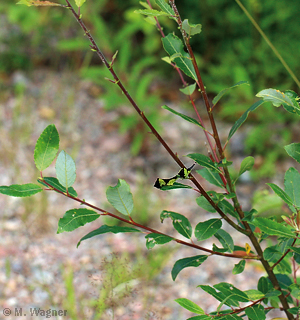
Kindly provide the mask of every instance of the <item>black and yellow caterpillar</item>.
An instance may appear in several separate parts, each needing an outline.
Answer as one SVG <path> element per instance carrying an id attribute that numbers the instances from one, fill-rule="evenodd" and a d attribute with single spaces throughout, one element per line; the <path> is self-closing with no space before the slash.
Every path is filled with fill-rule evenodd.
<path id="1" fill-rule="evenodd" d="M 178 178 L 183 179 L 189 179 L 189 175 L 191 171 L 195 165 L 195 162 L 191 167 L 187 168 L 181 168 L 177 175 L 171 178 L 161 179 L 163 178 L 157 178 L 156 183 L 155 181 L 154 187 L 160 189 L 164 186 L 171 186 L 175 183 Z"/>

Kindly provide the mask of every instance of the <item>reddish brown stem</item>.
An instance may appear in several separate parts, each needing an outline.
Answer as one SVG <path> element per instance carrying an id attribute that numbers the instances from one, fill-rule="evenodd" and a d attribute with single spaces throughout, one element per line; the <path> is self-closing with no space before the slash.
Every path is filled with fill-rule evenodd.
<path id="1" fill-rule="evenodd" d="M 184 164 L 181 161 L 178 157 L 171 149 L 165 141 L 159 134 L 149 121 L 147 118 L 137 105 L 133 99 L 125 88 L 121 81 L 115 72 L 112 65 L 108 63 L 105 57 L 96 43 L 91 34 L 87 29 L 84 23 L 75 11 L 68 0 L 66 0 L 67 6 L 71 11 L 77 21 L 80 25 L 83 30 L 84 30 L 85 34 L 91 43 L 91 49 L 96 52 L 99 57 L 104 64 L 108 69 L 113 77 L 115 84 L 117 84 L 128 100 L 143 120 L 145 123 L 171 156 L 181 168 L 185 168 Z M 202 194 L 221 216 L 229 224 L 234 228 L 244 234 L 248 234 L 248 231 L 242 228 L 235 223 L 228 217 L 224 213 L 214 202 L 200 184 L 197 179 L 191 176 L 191 180 Z"/>
<path id="2" fill-rule="evenodd" d="M 147 231 L 150 233 L 155 233 L 167 236 L 172 238 L 176 242 L 180 244 L 194 248 L 208 253 L 212 255 L 218 255 L 226 257 L 242 259 L 256 260 L 260 257 L 254 256 L 244 256 L 232 254 L 217 252 L 194 244 L 193 242 L 191 243 L 178 239 L 149 227 L 140 224 L 135 222 L 130 216 L 129 220 L 109 212 L 87 202 L 71 195 L 67 192 L 64 192 L 52 186 L 48 183 L 42 178 L 41 181 L 45 184 L 52 190 L 57 192 L 61 194 L 82 204 L 92 208 L 103 213 L 100 215 L 106 215 L 131 225 Z"/>

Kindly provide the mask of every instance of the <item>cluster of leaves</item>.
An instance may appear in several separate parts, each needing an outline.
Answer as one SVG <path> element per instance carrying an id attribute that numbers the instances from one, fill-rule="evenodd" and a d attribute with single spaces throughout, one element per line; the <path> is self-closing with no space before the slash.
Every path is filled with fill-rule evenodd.
<path id="1" fill-rule="evenodd" d="M 276 276 L 285 290 L 291 294 L 289 302 L 293 302 L 292 297 L 298 299 L 300 287 L 286 275 L 292 271 L 288 260 L 293 257 L 300 264 L 300 249 L 295 246 L 296 232 L 300 231 L 300 195 L 299 191 L 300 173 L 294 168 L 290 168 L 285 174 L 285 191 L 273 183 L 267 184 L 273 189 L 275 193 L 287 203 L 294 214 L 290 217 L 282 217 L 287 226 L 272 220 L 255 216 L 255 209 L 245 214 L 245 219 L 250 222 L 252 226 L 260 229 L 259 238 L 264 239 L 270 236 L 279 236 L 278 244 L 266 248 L 264 252 L 264 258 L 276 266 L 278 272 Z M 30 183 L 21 185 L 1 186 L 0 193 L 16 197 L 28 197 L 45 190 L 55 191 L 89 206 L 83 199 L 79 199 L 77 193 L 73 187 L 76 177 L 76 168 L 74 160 L 63 150 L 57 155 L 59 148 L 59 135 L 55 126 L 51 124 L 43 132 L 37 141 L 34 153 L 35 164 L 41 175 L 37 182 L 41 185 Z M 221 283 L 212 287 L 207 285 L 198 285 L 206 292 L 219 300 L 218 319 L 227 319 L 226 314 L 231 313 L 230 310 L 219 311 L 222 305 L 238 308 L 240 302 L 252 303 L 250 307 L 240 308 L 240 312 L 244 311 L 250 319 L 265 319 L 265 310 L 259 302 L 267 304 L 270 300 L 273 307 L 278 307 L 280 291 L 274 289 L 268 277 L 262 277 L 258 283 L 258 289 L 242 291 L 228 283 Z M 199 242 L 214 236 L 222 245 L 221 249 L 213 245 L 212 252 L 221 254 L 243 252 L 244 258 L 233 268 L 234 275 L 243 272 L 247 259 L 257 259 L 256 255 L 250 252 L 250 248 L 242 248 L 235 245 L 233 240 L 229 233 L 222 229 L 222 219 L 214 218 L 197 224 L 194 229 L 188 219 L 180 213 L 164 210 L 160 216 L 162 222 L 166 219 L 171 218 L 175 230 L 190 241 L 193 235 Z M 108 188 L 106 193 L 108 202 L 120 213 L 131 218 L 128 221 L 133 227 L 113 226 L 103 225 L 99 228 L 87 234 L 79 241 L 77 247 L 83 241 L 108 232 L 116 233 L 141 232 L 131 216 L 134 207 L 132 194 L 129 185 L 121 178 L 116 186 Z M 57 233 L 68 232 L 72 231 L 99 218 L 101 214 L 93 210 L 82 208 L 76 208 L 67 211 L 59 221 Z M 214 186 L 222 187 L 222 181 L 219 175 L 222 164 L 216 164 L 207 156 L 200 154 L 189 154 L 188 157 L 204 168 L 196 171 Z M 282 105 L 291 112 L 299 112 L 298 103 L 294 94 L 290 90 L 285 94 L 273 89 L 268 89 L 260 92 L 257 96 L 261 97 L 266 101 L 270 101 L 276 106 Z M 174 264 L 171 274 L 174 282 L 181 270 L 189 267 L 198 267 L 210 256 L 206 255 L 197 255 L 179 260 Z M 208 191 L 213 201 L 226 213 L 239 220 L 238 216 L 232 205 L 227 201 L 233 195 Z M 147 249 L 151 249 L 156 245 L 161 245 L 179 239 L 157 232 L 150 232 L 145 236 Z M 189 319 L 214 319 L 214 314 L 207 316 L 201 308 L 188 299 L 181 298 L 176 300 L 183 308 L 200 315 Z M 300 143 L 295 143 L 285 147 L 288 154 L 300 163 Z M 247 157 L 243 161 L 239 172 L 239 176 L 252 168 L 254 161 L 252 157 Z M 200 196 L 195 200 L 198 205 L 209 212 L 216 212 L 204 197 Z M 56 156 L 56 177 L 44 177 L 42 172 L 51 165 Z M 233 126 L 228 140 L 247 117 L 246 113 L 240 121 Z M 103 215 L 115 215 L 100 209 Z M 295 313 L 299 308 L 291 308 L 291 312 Z"/>
<path id="2" fill-rule="evenodd" d="M 182 240 L 173 235 L 169 235 L 137 223 L 132 215 L 134 204 L 129 185 L 121 178 L 115 187 L 108 187 L 106 194 L 108 202 L 118 211 L 118 215 L 93 205 L 80 198 L 73 187 L 76 177 L 76 162 L 63 150 L 57 155 L 59 148 L 59 135 L 54 124 L 49 125 L 43 132 L 37 141 L 34 153 L 35 164 L 41 175 L 37 184 L 31 183 L 20 185 L 0 186 L 0 193 L 17 197 L 31 196 L 44 190 L 57 192 L 89 208 L 76 208 L 67 211 L 59 221 L 57 233 L 69 232 L 97 219 L 102 215 L 112 217 L 126 223 L 130 226 L 114 226 L 104 225 L 81 238 L 78 245 L 83 241 L 108 232 L 117 233 L 133 233 L 143 231 L 146 235 L 146 248 L 151 249 L 157 245 L 162 245 L 172 241 L 208 253 L 181 259 L 175 262 L 171 272 L 174 281 L 182 270 L 188 267 L 198 267 L 212 255 L 219 255 L 224 257 L 241 259 L 232 270 L 234 274 L 243 273 L 247 260 L 259 260 L 268 275 L 260 278 L 256 289 L 242 291 L 229 283 L 223 282 L 212 286 L 200 284 L 200 288 L 220 302 L 216 311 L 208 314 L 199 306 L 188 299 L 177 299 L 178 304 L 198 315 L 188 319 L 192 320 L 233 319 L 241 319 L 245 316 L 252 320 L 264 320 L 268 312 L 275 308 L 282 308 L 289 320 L 295 319 L 294 315 L 299 314 L 300 308 L 298 304 L 300 288 L 296 276 L 297 269 L 296 264 L 300 264 L 300 251 L 298 235 L 300 231 L 300 174 L 295 168 L 291 168 L 285 173 L 284 190 L 273 183 L 268 184 L 278 196 L 287 204 L 291 211 L 290 215 L 282 217 L 283 221 L 279 222 L 274 218 L 259 217 L 256 210 L 242 211 L 236 193 L 236 181 L 243 173 L 252 169 L 254 162 L 253 157 L 247 157 L 243 160 L 237 177 L 231 177 L 228 168 L 232 163 L 225 158 L 224 151 L 233 135 L 246 120 L 250 112 L 254 111 L 265 102 L 271 102 L 274 107 L 283 106 L 285 110 L 294 116 L 300 115 L 299 98 L 295 92 L 290 90 L 283 92 L 273 89 L 266 89 L 259 92 L 256 96 L 263 99 L 256 102 L 233 124 L 223 147 L 219 139 L 212 111 L 226 92 L 246 82 L 241 81 L 229 88 L 222 90 L 213 100 L 213 108 L 209 104 L 204 86 L 189 43 L 190 38 L 201 31 L 201 26 L 191 23 L 187 20 L 182 21 L 174 1 L 170 1 L 171 7 L 163 0 L 155 0 L 159 10 L 153 10 L 150 5 L 144 5 L 145 9 L 137 11 L 158 24 L 156 17 L 165 16 L 177 22 L 183 37 L 183 41 L 174 34 L 169 34 L 161 39 L 168 56 L 165 60 L 192 79 L 193 83 L 185 88 L 188 95 L 198 86 L 203 94 L 213 132 L 207 132 L 200 117 L 196 120 L 166 106 L 163 108 L 189 122 L 196 125 L 215 138 L 215 147 L 211 147 L 213 155 L 194 153 L 186 155 L 202 168 L 196 172 L 214 186 L 221 188 L 222 192 L 206 191 L 192 174 L 172 151 L 131 98 L 113 68 L 113 61 L 108 63 L 81 19 L 67 0 L 67 5 L 91 42 L 91 47 L 100 57 L 115 80 L 110 81 L 119 86 L 143 120 L 173 158 L 182 168 L 174 178 L 190 179 L 196 188 L 177 183 L 176 188 L 188 188 L 201 194 L 195 200 L 198 206 L 209 212 L 217 212 L 221 217 L 198 222 L 195 227 L 183 214 L 163 209 L 160 215 L 161 222 L 170 218 L 176 232 L 187 240 Z M 225 222 L 248 237 L 256 252 L 252 251 L 250 245 L 246 243 L 243 247 L 236 245 L 230 234 L 222 228 Z M 300 163 L 300 142 L 285 146 L 286 153 Z M 214 243 L 211 249 L 203 248 L 199 243 L 214 236 L 222 244 L 220 248 Z M 44 177 L 43 171 L 55 160 L 56 177 Z M 271 237 L 276 238 L 276 243 L 268 246 L 263 250 L 260 243 Z M 160 189 L 166 191 L 174 188 L 175 182 L 163 185 Z M 37 0 L 21 0 L 29 5 L 41 3 Z M 208 142 L 212 146 L 209 136 L 207 136 Z M 165 182 L 171 179 L 159 179 Z M 79 6 L 84 2 L 76 2 Z"/>

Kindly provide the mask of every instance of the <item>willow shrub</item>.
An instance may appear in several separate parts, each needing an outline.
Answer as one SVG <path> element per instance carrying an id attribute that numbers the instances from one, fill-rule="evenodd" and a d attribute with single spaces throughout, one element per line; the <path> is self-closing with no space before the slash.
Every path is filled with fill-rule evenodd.
<path id="1" fill-rule="evenodd" d="M 87 202 L 79 196 L 73 186 L 76 179 L 76 163 L 63 149 L 59 152 L 59 134 L 54 124 L 47 126 L 37 141 L 34 152 L 35 165 L 41 174 L 37 182 L 20 185 L 0 186 L 0 193 L 16 197 L 28 197 L 40 192 L 56 192 L 81 204 L 83 208 L 69 209 L 59 221 L 57 233 L 70 232 L 103 216 L 109 216 L 121 221 L 129 226 L 110 226 L 104 224 L 99 228 L 89 233 L 79 240 L 78 245 L 85 240 L 91 241 L 94 236 L 110 232 L 115 233 L 144 233 L 148 249 L 171 242 L 199 250 L 199 255 L 187 257 L 176 261 L 171 272 L 174 282 L 182 270 L 189 267 L 199 267 L 214 254 L 238 261 L 232 270 L 235 275 L 243 272 L 247 261 L 256 261 L 264 268 L 266 275 L 257 280 L 257 288 L 243 291 L 226 282 L 222 282 L 213 286 L 198 284 L 200 288 L 220 302 L 219 306 L 215 312 L 208 313 L 195 303 L 185 298 L 180 298 L 175 301 L 196 315 L 188 319 L 198 320 L 209 319 L 244 319 L 259 320 L 266 319 L 266 314 L 273 309 L 280 309 L 287 320 L 298 319 L 300 292 L 297 276 L 298 265 L 300 261 L 300 249 L 298 235 L 300 228 L 300 174 L 294 167 L 289 168 L 285 174 L 284 190 L 271 182 L 267 185 L 286 203 L 290 210 L 280 221 L 273 217 L 261 217 L 254 208 L 249 211 L 242 210 L 236 191 L 236 182 L 243 173 L 252 169 L 255 160 L 250 155 L 242 161 L 238 176 L 232 177 L 229 172 L 230 160 L 225 157 L 224 152 L 234 134 L 247 119 L 248 115 L 266 102 L 271 102 L 275 108 L 281 106 L 296 117 L 300 115 L 299 98 L 295 92 L 288 90 L 284 92 L 274 89 L 262 89 L 256 96 L 261 99 L 253 103 L 248 109 L 233 125 L 225 142 L 221 141 L 214 117 L 214 110 L 224 94 L 235 87 L 246 84 L 244 80 L 221 91 L 210 103 L 190 43 L 190 38 L 200 33 L 202 26 L 181 19 L 174 0 L 167 2 L 163 0 L 155 0 L 156 9 L 152 8 L 150 1 L 140 3 L 144 8 L 135 12 L 146 16 L 149 22 L 157 27 L 162 37 L 162 44 L 167 54 L 165 61 L 173 66 L 183 81 L 183 92 L 189 97 L 195 112 L 195 118 L 187 116 L 167 106 L 163 108 L 203 130 L 210 150 L 207 154 L 193 153 L 185 155 L 202 168 L 195 171 L 220 191 L 205 190 L 193 172 L 194 165 L 187 168 L 178 156 L 156 130 L 125 87 L 116 72 L 114 67 L 118 60 L 117 55 L 113 56 L 110 62 L 105 57 L 83 21 L 80 8 L 86 0 L 75 0 L 76 9 L 66 0 L 66 4 L 58 4 L 47 1 L 31 0 L 22 0 L 18 2 L 29 6 L 59 6 L 66 9 L 74 16 L 90 42 L 90 47 L 98 56 L 110 73 L 112 85 L 118 86 L 137 113 L 180 168 L 173 177 L 157 179 L 153 186 L 163 191 L 185 188 L 196 194 L 195 204 L 209 212 L 217 213 L 220 217 L 197 222 L 195 226 L 181 213 L 163 210 L 160 215 L 160 220 L 171 219 L 175 230 L 187 240 L 182 240 L 170 235 L 138 223 L 138 217 L 132 216 L 134 206 L 133 197 L 127 182 L 120 178 L 116 186 L 108 187 L 106 192 L 107 200 L 120 214 L 117 215 Z M 191 96 L 194 90 L 199 90 L 202 94 L 211 129 L 205 127 Z M 158 21 L 160 16 L 168 17 L 176 22 L 181 33 L 181 39 L 172 33 L 165 35 Z M 246 243 L 244 247 L 237 246 L 229 233 L 222 228 L 226 224 L 247 237 L 250 244 Z M 300 162 L 300 142 L 284 146 L 285 151 L 296 161 Z M 221 248 L 214 244 L 210 250 L 201 246 L 201 242 L 214 236 L 219 241 Z M 56 158 L 56 177 L 48 177 L 43 173 Z M 189 84 L 185 81 L 186 76 L 189 80 Z"/>

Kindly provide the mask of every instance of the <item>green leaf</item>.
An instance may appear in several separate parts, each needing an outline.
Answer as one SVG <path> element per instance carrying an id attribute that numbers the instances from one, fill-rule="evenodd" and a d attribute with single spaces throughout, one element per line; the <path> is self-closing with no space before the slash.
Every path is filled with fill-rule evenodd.
<path id="1" fill-rule="evenodd" d="M 201 316 L 196 316 L 186 319 L 189 320 L 213 320 L 214 318 L 208 315 L 199 315 Z"/>
<path id="2" fill-rule="evenodd" d="M 144 18 L 145 21 L 152 25 L 156 26 L 157 24 L 156 19 L 155 21 L 155 17 L 151 16 L 148 16 Z"/>
<path id="3" fill-rule="evenodd" d="M 15 4 L 23 4 L 28 6 L 29 7 L 33 4 L 29 3 L 32 1 L 29 0 L 21 0 Z"/>
<path id="4" fill-rule="evenodd" d="M 215 289 L 208 285 L 201 285 L 197 286 L 199 287 L 206 292 L 212 296 L 216 299 L 221 302 L 225 300 L 226 298 L 226 297 L 223 293 L 219 292 L 218 293 Z M 227 300 L 223 303 L 228 306 L 234 305 L 235 306 L 239 306 L 239 304 L 238 303 L 233 301 L 233 305 L 232 302 L 231 304 L 232 300 Z"/>
<path id="5" fill-rule="evenodd" d="M 62 6 L 61 4 L 55 3 L 48 1 L 32 0 L 21 0 L 16 4 L 24 4 L 30 7 L 31 6 Z"/>
<path id="6" fill-rule="evenodd" d="M 225 200 L 221 200 L 223 201 L 220 201 L 218 205 L 219 207 L 225 214 L 229 214 L 238 219 L 239 219 L 238 213 L 236 211 L 232 205 L 232 204 Z M 246 216 L 245 217 L 246 219 Z"/>
<path id="7" fill-rule="evenodd" d="M 207 168 L 202 168 L 204 169 L 197 170 L 195 171 L 199 174 L 205 179 L 212 184 L 221 188 L 224 186 L 219 174 L 218 173 Z"/>
<path id="8" fill-rule="evenodd" d="M 259 227 L 261 231 L 269 235 L 280 236 L 282 236 L 288 238 L 293 238 L 296 236 L 295 235 L 289 227 L 284 226 L 284 225 L 266 218 L 257 217 L 256 219 L 252 221 L 252 225 L 253 224 L 257 227 Z"/>
<path id="9" fill-rule="evenodd" d="M 175 299 L 175 303 L 176 301 L 179 305 L 188 310 L 191 312 L 198 314 L 204 315 L 205 313 L 203 309 L 201 308 L 196 304 L 188 299 L 184 298 L 178 298 L 180 299 Z"/>
<path id="10" fill-rule="evenodd" d="M 216 210 L 209 202 L 204 196 L 199 196 L 201 197 L 196 198 L 196 203 L 202 208 L 207 211 L 212 213 L 216 212 Z"/>
<path id="11" fill-rule="evenodd" d="M 165 12 L 152 9 L 141 9 L 133 11 L 138 14 L 141 14 L 154 17 L 161 16 L 169 16 L 169 14 Z"/>
<path id="12" fill-rule="evenodd" d="M 197 267 L 199 266 L 206 260 L 208 256 L 206 255 L 198 255 L 196 256 L 190 257 L 181 259 L 177 261 L 176 262 L 173 267 L 171 273 L 173 281 L 175 281 L 176 278 L 180 271 L 188 267 Z"/>
<path id="13" fill-rule="evenodd" d="M 288 253 L 288 256 L 286 257 L 282 260 L 275 266 L 274 271 L 276 273 L 291 274 L 292 272 L 292 267 L 290 262 L 290 258 L 294 255 L 292 253 Z"/>
<path id="14" fill-rule="evenodd" d="M 275 246 L 272 246 L 268 247 L 264 250 L 263 255 L 264 259 L 270 262 L 276 263 L 282 256 L 282 254 L 277 250 L 276 250 Z"/>
<path id="15" fill-rule="evenodd" d="M 87 0 L 75 0 L 75 2 L 77 6 L 77 7 L 81 7 L 85 2 Z"/>
<path id="16" fill-rule="evenodd" d="M 60 184 L 57 178 L 51 177 L 45 177 L 41 178 L 37 178 L 39 179 L 37 181 L 48 188 L 50 187 L 44 182 L 46 182 L 51 186 L 59 190 L 64 193 L 68 192 L 67 191 L 67 189 Z M 73 187 L 68 188 L 68 191 L 71 196 L 76 197 L 78 196 L 77 193 Z"/>
<path id="17" fill-rule="evenodd" d="M 161 9 L 162 10 L 166 13 L 170 15 L 175 16 L 175 12 L 174 11 L 169 4 L 164 1 L 166 0 L 155 0 L 156 3 Z"/>
<path id="18" fill-rule="evenodd" d="M 263 101 L 268 101 L 272 103 L 275 107 L 278 107 L 282 105 L 287 111 L 293 114 L 297 114 L 300 115 L 300 108 L 298 103 L 296 99 L 295 100 L 294 92 L 290 90 L 284 93 L 278 90 L 274 89 L 266 89 L 261 91 L 255 96 L 261 97 L 265 100 Z"/>
<path id="19" fill-rule="evenodd" d="M 192 78 L 197 81 L 197 77 L 190 57 L 189 54 L 184 51 L 183 43 L 182 42 L 178 37 L 173 34 L 168 34 L 166 37 L 162 38 L 162 40 L 163 46 L 165 50 L 169 55 L 171 57 L 178 54 L 179 56 L 175 58 L 174 57 L 174 61 L 179 68 L 188 76 Z"/>
<path id="20" fill-rule="evenodd" d="M 227 141 L 228 142 L 237 130 L 246 120 L 250 112 L 255 111 L 264 101 L 262 100 L 260 100 L 255 103 L 248 109 L 247 110 L 234 124 L 231 129 L 228 136 Z"/>
<path id="21" fill-rule="evenodd" d="M 300 143 L 293 143 L 291 144 L 284 147 L 284 148 L 288 154 L 290 156 L 299 163 L 300 163 Z"/>
<path id="22" fill-rule="evenodd" d="M 182 23 L 182 27 L 189 36 L 192 36 L 196 34 L 200 34 L 202 30 L 202 25 L 200 24 L 195 24 L 189 23 L 188 19 L 185 19 Z"/>
<path id="23" fill-rule="evenodd" d="M 179 89 L 182 93 L 189 96 L 192 95 L 195 90 L 196 86 L 196 83 L 193 84 Z"/>
<path id="24" fill-rule="evenodd" d="M 235 274 L 239 274 L 243 272 L 245 267 L 246 262 L 245 260 L 241 260 L 239 263 L 235 264 L 233 269 L 232 272 L 235 276 Z"/>
<path id="25" fill-rule="evenodd" d="M 295 314 L 295 315 L 299 314 L 300 308 L 300 307 L 291 307 L 293 308 L 289 308 L 288 310 L 291 314 Z"/>
<path id="26" fill-rule="evenodd" d="M 222 229 L 221 229 L 217 231 L 214 236 L 218 239 L 224 248 L 228 250 L 228 251 L 232 253 L 234 250 L 234 243 L 232 238 L 229 233 Z"/>
<path id="27" fill-rule="evenodd" d="M 276 185 L 272 183 L 268 183 L 266 184 L 272 188 L 272 189 L 276 194 L 277 195 L 286 203 L 290 205 L 293 205 L 293 201 L 292 200 L 286 192 L 281 189 L 281 188 Z"/>
<path id="28" fill-rule="evenodd" d="M 56 171 L 57 178 L 61 185 L 68 189 L 69 188 L 74 184 L 76 177 L 76 166 L 74 161 L 71 156 L 67 154 L 63 149 L 59 154 L 57 158 L 55 167 Z"/>
<path id="29" fill-rule="evenodd" d="M 143 7 L 147 9 L 151 9 L 151 8 L 147 2 L 145 2 L 139 1 L 139 4 L 143 6 Z"/>
<path id="30" fill-rule="evenodd" d="M 229 283 L 223 282 L 220 283 L 213 286 L 213 287 L 221 292 L 226 296 L 231 296 L 230 298 L 233 300 L 241 302 L 249 302 L 249 299 L 247 295 L 242 291 L 236 288 L 236 287 Z"/>
<path id="31" fill-rule="evenodd" d="M 241 176 L 244 172 L 249 171 L 251 170 L 254 164 L 254 158 L 250 156 L 247 157 L 242 161 L 239 173 L 239 176 Z"/>
<path id="32" fill-rule="evenodd" d="M 31 183 L 27 183 L 29 184 L 16 185 L 18 184 L 7 186 L 0 186 L 0 193 L 6 195 L 16 197 L 28 197 L 40 192 L 43 191 L 43 188 L 42 188 L 38 185 Z"/>
<path id="33" fill-rule="evenodd" d="M 131 194 L 129 185 L 127 184 L 125 180 L 121 179 L 119 179 L 117 185 L 113 187 L 109 186 L 106 192 L 107 199 L 116 210 L 125 215 L 131 216 L 130 215 L 132 212 L 134 207 L 132 194 Z"/>
<path id="34" fill-rule="evenodd" d="M 222 227 L 222 223 L 221 219 L 209 219 L 209 220 L 202 222 L 198 223 L 196 227 L 195 228 L 195 236 L 199 242 L 207 239 L 211 237 Z"/>
<path id="35" fill-rule="evenodd" d="M 250 300 L 252 301 L 261 299 L 265 296 L 264 295 L 261 291 L 253 289 L 249 289 L 251 290 L 247 290 L 243 292 L 246 293 L 249 299 Z"/>
<path id="36" fill-rule="evenodd" d="M 204 129 L 202 125 L 196 120 L 190 117 L 176 111 L 172 109 L 165 105 L 163 106 L 162 107 L 162 108 L 167 110 L 178 116 L 179 116 L 185 120 L 189 122 L 197 125 L 203 129 Z"/>
<path id="37" fill-rule="evenodd" d="M 243 320 L 243 318 L 235 314 L 229 314 L 227 315 L 221 316 L 216 319 L 220 320 Z"/>
<path id="38" fill-rule="evenodd" d="M 279 283 L 280 287 L 284 290 L 288 289 L 289 286 L 293 283 L 291 279 L 288 275 L 284 274 L 275 274 L 276 277 Z"/>
<path id="39" fill-rule="evenodd" d="M 186 156 L 192 159 L 197 163 L 202 166 L 207 168 L 213 171 L 218 173 L 222 173 L 215 164 L 209 157 L 202 154 L 196 153 L 192 153 L 194 154 L 189 154 Z"/>
<path id="40" fill-rule="evenodd" d="M 254 320 L 262 320 L 266 319 L 266 316 L 264 311 L 264 307 L 261 305 L 256 305 L 252 307 L 247 307 L 245 310 L 245 312 L 249 319 Z"/>
<path id="41" fill-rule="evenodd" d="M 35 164 L 38 170 L 42 171 L 48 167 L 52 163 L 55 158 L 59 148 L 59 135 L 57 130 L 54 124 L 50 124 L 52 125 L 47 126 L 38 139 L 35 147 L 34 154 L 34 158 Z"/>
<path id="42" fill-rule="evenodd" d="M 281 292 L 278 290 L 274 290 L 269 292 L 264 296 L 267 298 L 271 298 L 280 296 Z"/>
<path id="43" fill-rule="evenodd" d="M 284 188 L 286 193 L 291 199 L 294 205 L 298 208 L 300 208 L 300 175 L 298 171 L 295 168 L 291 167 L 286 171 L 284 179 Z M 292 211 L 296 210 L 292 207 L 290 207 Z"/>
<path id="44" fill-rule="evenodd" d="M 224 94 L 228 92 L 230 90 L 241 85 L 245 84 L 249 85 L 249 82 L 247 81 L 239 81 L 239 82 L 228 88 L 226 88 L 222 90 L 218 93 L 216 97 L 214 97 L 212 103 L 213 101 L 213 105 L 216 105 L 221 98 L 222 98 Z"/>
<path id="45" fill-rule="evenodd" d="M 93 221 L 100 217 L 100 214 L 99 214 L 92 210 L 86 209 L 71 209 L 66 212 L 63 217 L 59 220 L 57 233 L 68 232 L 72 231 L 85 224 Z"/>
<path id="46" fill-rule="evenodd" d="M 259 292 L 263 292 L 261 293 L 265 294 L 271 290 L 272 289 L 268 280 L 266 277 L 261 277 L 258 282 L 258 287 L 257 285 Z"/>
<path id="47" fill-rule="evenodd" d="M 147 249 L 151 249 L 157 244 L 164 244 L 169 242 L 173 240 L 173 238 L 168 236 L 156 233 L 151 233 L 147 235 L 146 236 L 146 245 Z"/>
<path id="48" fill-rule="evenodd" d="M 192 189 L 192 187 L 190 186 L 175 182 L 174 184 L 170 185 L 166 185 L 161 187 L 160 190 L 164 191 L 178 189 Z"/>
<path id="49" fill-rule="evenodd" d="M 87 234 L 83 237 L 80 240 L 77 245 L 77 248 L 81 243 L 81 242 L 88 239 L 98 235 L 111 232 L 115 234 L 120 233 L 137 232 L 141 232 L 140 230 L 133 228 L 130 227 L 114 226 L 103 225 L 97 229 L 94 230 Z"/>
<path id="50" fill-rule="evenodd" d="M 292 106 L 293 104 L 290 98 L 283 93 L 278 90 L 270 88 L 271 89 L 265 89 L 256 94 L 257 97 L 263 98 L 264 102 L 265 101 L 271 102 L 275 107 L 278 107 L 285 103 Z"/>
<path id="51" fill-rule="evenodd" d="M 163 212 L 162 210 L 160 217 L 162 223 L 166 218 L 171 218 L 173 223 L 174 228 L 182 235 L 187 238 L 190 239 L 192 235 L 192 227 L 188 219 L 184 216 L 180 214 L 175 212 L 169 211 L 164 210 Z"/>

